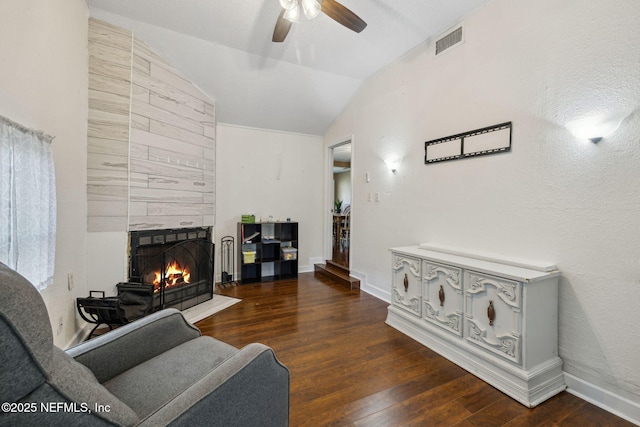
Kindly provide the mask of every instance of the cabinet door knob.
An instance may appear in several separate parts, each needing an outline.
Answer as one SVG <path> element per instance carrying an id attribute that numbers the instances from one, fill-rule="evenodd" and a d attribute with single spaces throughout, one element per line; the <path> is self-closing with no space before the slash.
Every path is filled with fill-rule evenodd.
<path id="1" fill-rule="evenodd" d="M 489 325 L 492 326 L 495 319 L 496 314 L 495 309 L 493 305 L 493 301 L 491 299 L 489 302 L 489 305 L 487 309 L 487 313 L 489 321 Z"/>
<path id="2" fill-rule="evenodd" d="M 443 306 L 445 298 L 445 293 L 442 285 L 440 285 L 439 294 L 440 306 Z"/>
<path id="3" fill-rule="evenodd" d="M 405 292 L 407 292 L 408 291 L 409 281 L 407 274 L 405 272 L 404 280 L 404 284 Z"/>

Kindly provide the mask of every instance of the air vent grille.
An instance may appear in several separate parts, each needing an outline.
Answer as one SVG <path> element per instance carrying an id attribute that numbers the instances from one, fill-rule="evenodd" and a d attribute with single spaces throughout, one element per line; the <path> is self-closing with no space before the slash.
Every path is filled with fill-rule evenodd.
<path id="1" fill-rule="evenodd" d="M 436 41 L 436 49 L 435 54 L 437 55 L 456 44 L 462 41 L 462 26 L 453 31 Z"/>

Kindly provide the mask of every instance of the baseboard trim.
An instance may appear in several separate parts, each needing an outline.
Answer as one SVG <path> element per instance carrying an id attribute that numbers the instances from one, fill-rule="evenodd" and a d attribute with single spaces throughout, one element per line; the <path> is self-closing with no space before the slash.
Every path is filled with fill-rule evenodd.
<path id="1" fill-rule="evenodd" d="M 298 268 L 298 273 L 303 273 L 314 272 L 315 263 L 316 264 L 324 264 L 325 262 L 323 258 L 319 257 L 309 257 L 308 260 L 308 264 L 306 265 L 299 265 Z"/>
<path id="2" fill-rule="evenodd" d="M 613 393 L 573 375 L 568 373 L 564 372 L 565 382 L 567 386 L 567 392 L 572 394 L 596 406 L 630 422 L 640 426 L 640 403 L 635 402 Z"/>
<path id="3" fill-rule="evenodd" d="M 390 303 L 391 299 L 391 294 L 382 291 L 378 288 L 365 283 L 366 284 L 362 285 L 362 279 L 361 282 L 361 290 L 377 298 L 386 303 Z"/>
<path id="4" fill-rule="evenodd" d="M 90 333 L 90 332 L 94 325 L 85 322 L 76 332 L 71 340 L 67 344 L 66 348 L 69 348 L 79 344 L 87 339 Z"/>
<path id="5" fill-rule="evenodd" d="M 386 291 L 382 290 L 378 287 L 372 285 L 368 283 L 366 274 L 353 270 L 349 273 L 354 277 L 360 280 L 361 284 L 360 289 L 368 294 L 373 296 L 379 299 L 384 302 L 389 303 L 391 302 L 391 295 L 390 291 Z"/>

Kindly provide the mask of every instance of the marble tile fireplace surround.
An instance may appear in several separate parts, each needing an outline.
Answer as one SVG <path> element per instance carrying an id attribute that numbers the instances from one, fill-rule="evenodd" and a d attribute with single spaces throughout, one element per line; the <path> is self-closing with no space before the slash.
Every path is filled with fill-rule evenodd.
<path id="1" fill-rule="evenodd" d="M 213 226 L 215 207 L 215 105 L 210 98 L 129 31 L 94 19 L 89 19 L 89 99 L 87 171 L 88 232 L 124 232 Z"/>

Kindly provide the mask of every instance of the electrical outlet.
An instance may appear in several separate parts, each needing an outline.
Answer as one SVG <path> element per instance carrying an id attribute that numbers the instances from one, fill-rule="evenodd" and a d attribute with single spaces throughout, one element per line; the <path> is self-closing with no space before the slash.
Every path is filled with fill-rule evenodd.
<path id="1" fill-rule="evenodd" d="M 63 329 L 63 319 L 62 315 L 59 319 L 57 330 L 57 335 L 60 335 L 62 333 Z"/>
<path id="2" fill-rule="evenodd" d="M 381 193 L 377 192 L 375 194 L 375 200 L 376 202 L 380 202 L 380 194 Z"/>
<path id="3" fill-rule="evenodd" d="M 372 202 L 372 193 L 368 193 L 367 196 L 367 200 L 368 202 Z"/>
<path id="4" fill-rule="evenodd" d="M 72 290 L 74 287 L 74 277 L 73 272 L 69 272 L 68 275 L 68 290 Z"/>

